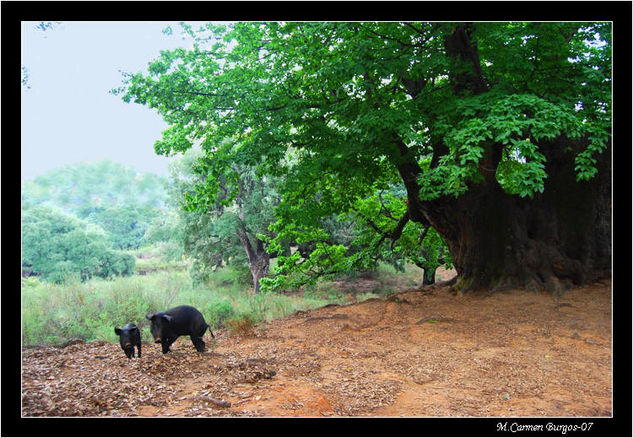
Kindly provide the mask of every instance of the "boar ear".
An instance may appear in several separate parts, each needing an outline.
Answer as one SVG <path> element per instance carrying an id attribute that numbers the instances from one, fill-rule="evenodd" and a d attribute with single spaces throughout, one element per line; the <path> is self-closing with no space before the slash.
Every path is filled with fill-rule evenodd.
<path id="1" fill-rule="evenodd" d="M 173 317 L 170 315 L 165 314 L 165 315 L 162 316 L 170 323 L 172 322 Z"/>
<path id="2" fill-rule="evenodd" d="M 121 334 L 121 330 L 120 328 L 116 328 L 115 326 L 114 331 L 117 335 L 120 335 Z"/>
<path id="3" fill-rule="evenodd" d="M 154 314 L 148 314 L 147 316 L 146 314 L 146 319 L 151 320 L 152 320 L 152 319 L 154 316 Z"/>

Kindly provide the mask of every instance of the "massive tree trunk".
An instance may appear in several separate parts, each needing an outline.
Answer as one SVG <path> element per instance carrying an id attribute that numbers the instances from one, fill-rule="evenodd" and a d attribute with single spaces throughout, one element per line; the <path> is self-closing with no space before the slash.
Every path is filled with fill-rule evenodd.
<path id="1" fill-rule="evenodd" d="M 247 254 L 249 263 L 249 268 L 251 272 L 253 280 L 253 294 L 259 293 L 260 289 L 260 280 L 268 275 L 270 262 L 269 254 L 265 250 L 263 242 L 255 237 L 256 244 L 254 249 L 249 239 L 245 228 L 242 222 L 240 222 L 240 226 L 236 229 L 236 233 L 242 244 Z"/>
<path id="2" fill-rule="evenodd" d="M 600 158 L 598 179 L 588 182 L 576 182 L 573 158 L 557 141 L 542 150 L 550 150 L 547 166 L 548 176 L 543 194 L 536 195 L 532 201 L 505 193 L 495 181 L 474 186 L 459 198 L 441 199 L 421 204 L 423 214 L 444 238 L 449 247 L 455 267 L 461 278 L 457 286 L 466 290 L 487 288 L 493 290 L 514 287 L 523 287 L 530 290 L 545 289 L 553 293 L 559 293 L 572 284 L 580 284 L 609 276 L 611 267 L 611 225 L 610 154 L 606 153 Z"/>
<path id="3" fill-rule="evenodd" d="M 531 290 L 545 289 L 556 294 L 573 284 L 577 285 L 611 276 L 611 144 L 598 159 L 598 174 L 593 181 L 577 183 L 573 160 L 578 146 L 569 151 L 565 149 L 574 142 L 561 138 L 554 141 L 540 143 L 540 150 L 547 158 L 544 192 L 530 199 L 506 193 L 493 177 L 471 186 L 467 192 L 457 198 L 449 196 L 430 201 L 421 201 L 418 195 L 419 190 L 414 178 L 422 171 L 412 162 L 398 167 L 408 192 L 408 213 L 411 220 L 433 226 L 449 246 L 453 263 L 460 277 L 455 287 L 463 290 L 484 289 L 496 290 L 514 287 L 521 287 Z"/>
<path id="4" fill-rule="evenodd" d="M 484 178 L 482 182 L 470 186 L 468 191 L 457 198 L 449 196 L 431 201 L 420 201 L 417 179 L 422 171 L 403 141 L 396 140 L 400 154 L 397 167 L 408 193 L 408 214 L 411 220 L 432 225 L 448 244 L 459 279 L 455 287 L 464 291 L 482 289 L 497 290 L 519 286 L 531 290 L 546 290 L 557 294 L 572 284 L 581 284 L 611 275 L 611 143 L 603 154 L 598 157 L 598 176 L 589 182 L 577 182 L 574 167 L 574 156 L 583 146 L 581 142 L 560 138 L 548 142 L 539 142 L 540 152 L 546 156 L 547 177 L 543 193 L 529 199 L 507 194 L 498 183 L 494 172 L 501 158 L 501 144 L 492 144 L 487 147 L 480 162 L 480 171 Z M 458 96 L 463 93 L 478 94 L 486 90 L 486 84 L 482 78 L 476 44 L 470 39 L 472 26 L 465 23 L 456 26 L 452 34 L 445 38 L 445 49 L 452 61 L 454 74 L 449 75 L 454 94 Z M 430 167 L 436 167 L 440 156 L 450 152 L 437 138 Z"/>

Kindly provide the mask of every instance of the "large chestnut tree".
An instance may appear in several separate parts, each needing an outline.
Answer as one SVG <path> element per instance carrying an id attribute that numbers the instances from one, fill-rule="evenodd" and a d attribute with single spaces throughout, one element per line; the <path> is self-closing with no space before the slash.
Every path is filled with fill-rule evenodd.
<path id="1" fill-rule="evenodd" d="M 217 197 L 219 176 L 229 180 L 235 162 L 258 167 L 258 173 L 284 176 L 283 200 L 276 211 L 275 233 L 281 240 L 302 235 L 318 240 L 320 218 L 349 211 L 358 202 L 396 182 L 406 187 L 406 208 L 399 219 L 435 229 L 446 243 L 459 278 L 455 286 L 463 290 L 521 287 L 559 292 L 566 287 L 611 275 L 611 24 L 562 22 L 503 23 L 353 22 L 242 22 L 224 26 L 209 25 L 199 30 L 184 28 L 194 41 L 193 49 L 164 51 L 149 65 L 147 73 L 125 74 L 123 86 L 114 91 L 125 99 L 156 109 L 170 125 L 154 148 L 158 154 L 173 154 L 200 144 L 205 153 L 198 166 L 207 177 L 187 199 L 188 208 L 205 210 Z M 324 244 L 316 249 L 323 264 L 342 262 L 346 257 L 342 249 Z M 235 142 L 230 150 L 222 146 L 227 137 Z"/>

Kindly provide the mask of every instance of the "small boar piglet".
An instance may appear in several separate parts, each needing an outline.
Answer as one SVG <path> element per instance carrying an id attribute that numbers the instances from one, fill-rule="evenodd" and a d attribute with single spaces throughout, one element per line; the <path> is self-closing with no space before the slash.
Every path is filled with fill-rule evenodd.
<path id="1" fill-rule="evenodd" d="M 124 326 L 120 328 L 115 327 L 114 331 L 119 336 L 120 344 L 124 352 L 129 359 L 134 356 L 134 346 L 136 346 L 138 351 L 138 357 L 141 358 L 141 335 L 140 331 L 135 324 L 129 323 Z"/>
<path id="2" fill-rule="evenodd" d="M 151 321 L 151 332 L 155 343 L 161 343 L 163 355 L 170 351 L 169 347 L 175 342 L 178 337 L 185 335 L 189 335 L 192 342 L 199 353 L 205 351 L 205 343 L 202 338 L 205 332 L 208 328 L 213 338 L 215 337 L 210 327 L 205 321 L 203 316 L 195 307 L 183 305 L 168 310 L 147 315 L 146 318 Z"/>

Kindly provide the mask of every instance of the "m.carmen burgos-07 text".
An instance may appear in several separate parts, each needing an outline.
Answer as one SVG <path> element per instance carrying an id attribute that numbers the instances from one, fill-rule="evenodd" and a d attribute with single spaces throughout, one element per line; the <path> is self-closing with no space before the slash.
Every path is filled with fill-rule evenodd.
<path id="1" fill-rule="evenodd" d="M 568 432 L 575 432 L 579 431 L 586 432 L 592 428 L 593 424 L 592 422 L 584 422 L 580 424 L 555 424 L 550 422 L 546 424 L 522 424 L 514 422 L 512 423 L 504 422 L 506 423 L 499 422 L 497 425 L 497 432 L 506 432 L 508 431 L 513 433 L 520 432 L 540 432 L 544 431 L 551 432 L 558 432 L 564 435 Z"/>

